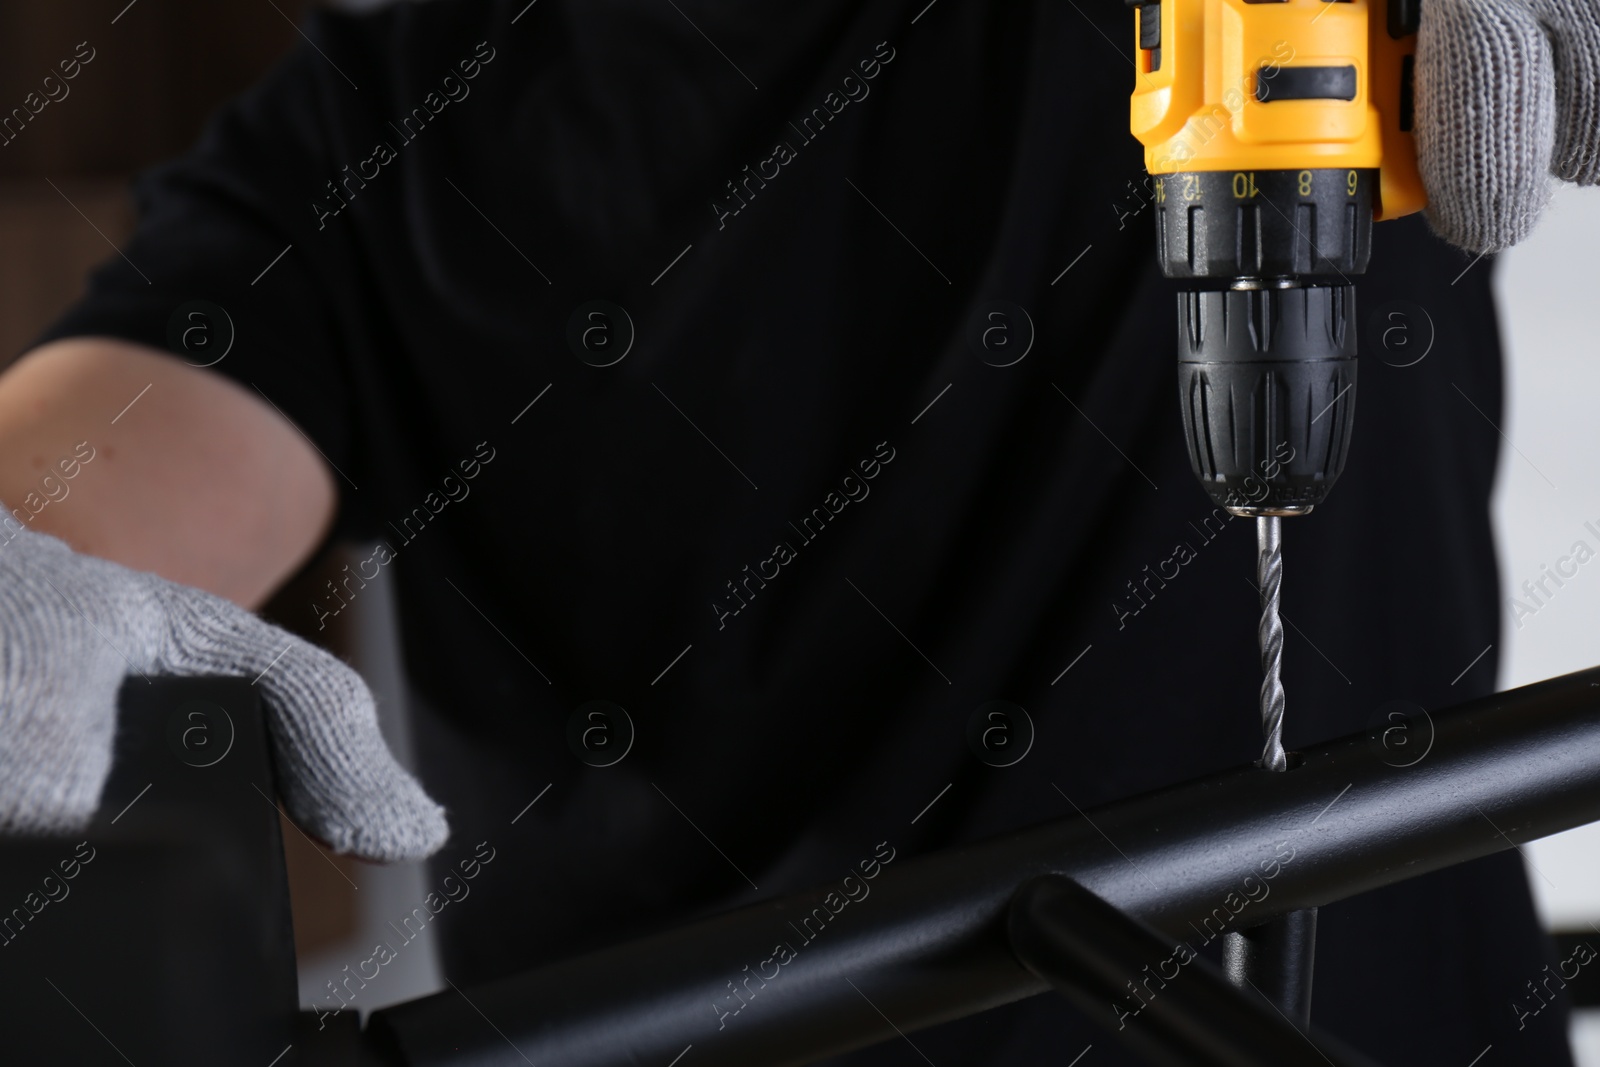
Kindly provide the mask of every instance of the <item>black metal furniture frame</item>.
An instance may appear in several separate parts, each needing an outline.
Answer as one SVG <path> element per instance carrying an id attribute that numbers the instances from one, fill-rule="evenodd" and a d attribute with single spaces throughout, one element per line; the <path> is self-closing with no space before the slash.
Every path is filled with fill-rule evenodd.
<path id="1" fill-rule="evenodd" d="M 1231 903 L 1270 876 L 1271 892 L 1229 921 L 1251 925 L 1284 913 L 1319 906 L 1600 819 L 1600 672 L 1597 668 L 1474 701 L 1415 724 L 1412 741 L 1428 753 L 1412 766 L 1392 767 L 1381 738 L 1355 735 L 1306 751 L 1299 766 L 1283 774 L 1246 767 L 993 840 L 897 863 L 878 878 L 867 901 L 844 909 L 769 982 L 749 985 L 750 1001 L 734 1018 L 718 1018 L 720 1005 L 797 922 L 824 905 L 826 889 L 785 897 L 483 986 L 450 991 L 375 1013 L 370 1029 L 412 1065 L 551 1063 L 574 1067 L 668 1064 L 692 1044 L 694 1067 L 785 1067 L 895 1037 L 884 1016 L 907 1033 L 1042 992 L 1048 985 L 1018 960 L 1006 931 L 1007 910 L 1021 885 L 1042 874 L 1067 878 L 1170 938 L 1222 925 Z"/>
<path id="2" fill-rule="evenodd" d="M 693 1045 L 684 1067 L 780 1067 L 800 1064 L 874 1043 L 908 1033 L 1058 987 L 1072 996 L 1141 976 L 1129 962 L 1198 930 L 1222 933 L 1325 904 L 1600 819 L 1600 667 L 1471 702 L 1412 724 L 1415 764 L 1398 768 L 1379 738 L 1358 734 L 1305 751 L 1298 767 L 1281 774 L 1244 767 L 991 840 L 898 862 L 881 870 L 865 899 L 832 913 L 827 888 L 779 898 L 492 983 L 448 991 L 374 1013 L 361 1039 L 306 1029 L 294 1040 L 296 1063 L 369 1061 L 430 1067 L 531 1063 L 577 1067 L 668 1066 Z M 1186 994 L 1166 998 L 1171 1017 L 1148 1013 L 1154 1048 L 1185 1048 L 1190 1062 L 1297 1063 L 1273 1052 L 1271 1027 L 1247 1027 L 1261 1040 L 1225 1047 L 1185 1023 L 1183 1012 L 1252 1012 L 1196 969 Z M 1363 1063 L 1331 1045 L 1306 1063 Z M 0 991 L 38 976 L 14 975 L 0 956 Z M 783 940 L 796 950 L 781 966 L 766 962 Z M 809 916 L 823 932 L 806 942 L 794 932 Z M 1104 919 L 1105 935 L 1086 938 L 1085 915 Z M 257 720 L 239 723 L 242 740 L 262 734 Z M 0 842 L 0 873 L 6 869 L 14 842 Z M 237 720 L 250 709 L 248 699 L 229 705 Z M 8 1020 L 10 1042 L 18 1039 L 20 1020 Z"/>

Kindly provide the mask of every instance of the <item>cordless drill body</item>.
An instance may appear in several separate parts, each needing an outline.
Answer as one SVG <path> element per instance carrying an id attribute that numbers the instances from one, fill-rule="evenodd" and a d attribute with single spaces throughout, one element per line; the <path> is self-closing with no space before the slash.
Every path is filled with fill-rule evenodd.
<path id="1" fill-rule="evenodd" d="M 1216 503 L 1243 517 L 1303 515 L 1323 501 L 1343 467 L 1351 439 L 1355 403 L 1357 323 L 1352 279 L 1368 267 L 1373 220 L 1399 217 L 1426 206 L 1412 141 L 1412 82 L 1418 0 L 1129 0 L 1137 12 L 1137 80 L 1131 107 L 1131 129 L 1145 146 L 1162 270 L 1187 284 L 1179 302 L 1180 395 L 1187 444 L 1194 472 Z"/>

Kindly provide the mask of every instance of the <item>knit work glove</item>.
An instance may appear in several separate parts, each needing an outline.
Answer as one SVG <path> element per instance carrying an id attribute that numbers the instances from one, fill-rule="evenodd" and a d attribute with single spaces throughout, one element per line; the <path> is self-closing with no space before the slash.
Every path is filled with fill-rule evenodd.
<path id="1" fill-rule="evenodd" d="M 292 818 L 337 850 L 384 862 L 421 857 L 438 850 L 449 835 L 444 812 L 394 760 L 379 733 L 372 695 L 358 675 L 338 659 L 219 597 L 72 550 L 57 538 L 24 530 L 0 545 L 0 832 L 65 833 L 87 825 L 96 808 L 111 765 L 119 686 L 127 675 L 245 675 L 262 688 L 281 793 Z"/>
<path id="2" fill-rule="evenodd" d="M 1417 55 L 1416 84 L 1416 138 L 1421 173 L 1430 198 L 1429 217 L 1434 229 L 1447 240 L 1472 252 L 1493 252 L 1516 244 L 1530 233 L 1551 197 L 1551 176 L 1585 185 L 1600 183 L 1600 0 L 1423 0 Z"/>

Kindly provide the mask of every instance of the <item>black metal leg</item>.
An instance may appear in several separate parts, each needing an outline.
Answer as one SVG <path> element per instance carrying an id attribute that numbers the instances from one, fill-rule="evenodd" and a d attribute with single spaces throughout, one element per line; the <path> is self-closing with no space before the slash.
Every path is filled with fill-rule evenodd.
<path id="1" fill-rule="evenodd" d="M 1318 909 L 1312 908 L 1287 913 L 1259 926 L 1227 934 L 1224 940 L 1223 965 L 1228 979 L 1243 991 L 1253 989 L 1276 1004 L 1290 1020 L 1302 1029 L 1309 1027 Z"/>
<path id="2" fill-rule="evenodd" d="M 1372 1061 L 1266 1004 L 1231 972 L 1226 976 L 1184 941 L 1174 942 L 1122 912 L 1073 881 L 1057 876 L 1040 876 L 1023 885 L 1008 912 L 1008 939 L 1019 960 L 1112 1034 L 1164 1067 L 1371 1067 Z M 1315 910 L 1293 913 L 1229 940 L 1246 948 L 1240 959 L 1265 980 L 1281 976 L 1308 1001 L 1309 985 L 1292 985 L 1302 972 L 1309 979 L 1309 957 L 1295 954 L 1309 944 L 1315 921 Z"/>

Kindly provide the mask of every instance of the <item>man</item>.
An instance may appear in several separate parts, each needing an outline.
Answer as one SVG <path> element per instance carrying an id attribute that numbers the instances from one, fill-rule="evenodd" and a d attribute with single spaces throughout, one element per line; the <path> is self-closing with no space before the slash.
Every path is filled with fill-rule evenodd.
<path id="1" fill-rule="evenodd" d="M 0 701 L 0 824 L 23 830 L 74 826 L 92 812 L 108 762 L 115 684 L 129 672 L 257 674 L 274 712 L 274 743 L 289 813 L 336 848 L 379 860 L 428 855 L 447 868 L 489 844 L 495 864 L 440 921 L 445 969 L 458 984 L 483 980 L 744 902 L 826 881 L 870 855 L 887 863 L 1247 761 L 1259 750 L 1250 531 L 1214 513 L 1188 474 L 1172 387 L 1172 295 L 1156 275 L 1138 148 L 1126 134 L 1127 14 L 1108 5 L 826 2 L 764 10 L 611 2 L 439 0 L 365 18 L 313 17 L 306 47 L 217 119 L 195 152 L 141 181 L 141 229 L 45 341 L 0 378 L 0 495 L 20 516 L 0 554 L 6 697 Z M 1330 505 L 1293 526 L 1289 610 L 1306 631 L 1288 659 L 1290 745 L 1351 732 L 1396 695 L 1435 707 L 1494 687 L 1494 655 L 1449 681 L 1496 634 L 1496 580 L 1486 506 L 1499 439 L 1449 386 L 1495 413 L 1500 379 L 1488 272 L 1410 220 L 1381 226 L 1363 308 L 1403 301 L 1428 309 L 1438 330 L 1434 357 L 1409 369 L 1368 362 L 1354 454 Z M 1465 1063 L 1491 1043 L 1520 1063 L 1568 1063 L 1559 1012 L 1522 1021 L 1510 1006 L 1545 961 L 1520 867 L 1510 854 L 1326 909 L 1318 964 L 1317 1021 L 1389 1063 Z M 1438 228 L 1476 253 L 1515 242 L 1541 209 L 1550 174 L 1595 180 L 1597 16 L 1587 2 L 1440 0 L 1427 6 L 1418 79 L 1419 141 Z M 365 688 L 343 665 L 235 608 L 256 606 L 334 532 L 376 548 L 304 611 L 316 629 L 375 582 L 395 582 L 417 710 L 421 786 L 383 750 Z M 1095 1064 L 1133 1062 L 1055 998 L 1039 998 L 943 1028 L 939 1065 L 1037 1063 L 1096 1041 Z M 966 738 L 997 707 L 1037 736 L 1012 765 Z M 72 496 L 33 511 L 43 467 L 82 444 Z M 840 1062 L 914 1063 L 914 1050 L 893 1043 Z"/>

